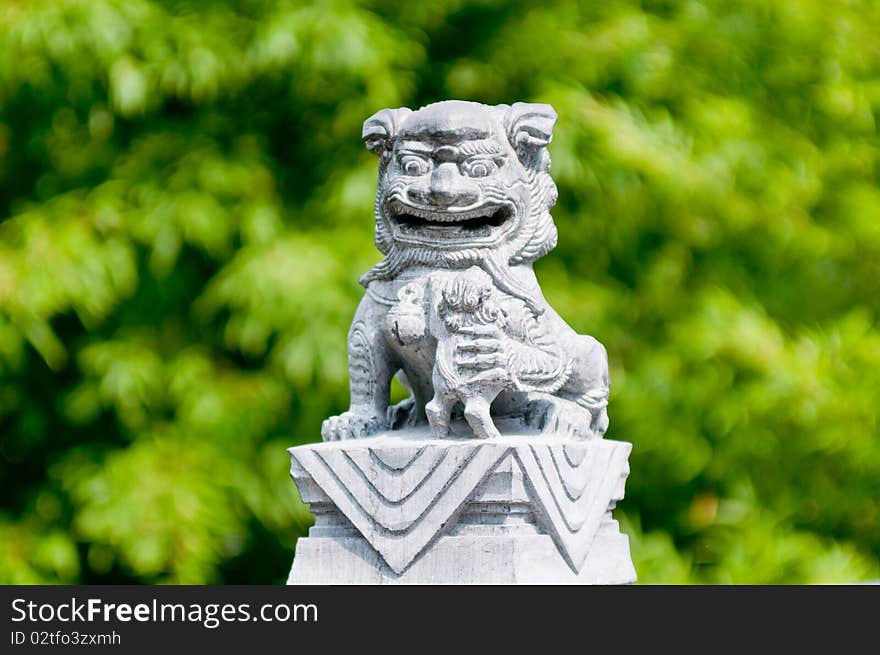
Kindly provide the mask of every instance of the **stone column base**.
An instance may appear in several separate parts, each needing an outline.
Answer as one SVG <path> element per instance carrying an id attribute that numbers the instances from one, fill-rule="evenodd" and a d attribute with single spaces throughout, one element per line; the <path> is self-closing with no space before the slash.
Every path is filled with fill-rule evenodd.
<path id="1" fill-rule="evenodd" d="M 316 518 L 307 538 L 299 539 L 288 584 L 622 584 L 636 581 L 627 539 L 610 513 L 623 494 L 631 444 L 608 440 L 575 441 L 557 436 L 509 430 L 499 439 L 434 439 L 423 429 L 383 433 L 366 439 L 308 445 L 290 449 L 292 478 Z"/>

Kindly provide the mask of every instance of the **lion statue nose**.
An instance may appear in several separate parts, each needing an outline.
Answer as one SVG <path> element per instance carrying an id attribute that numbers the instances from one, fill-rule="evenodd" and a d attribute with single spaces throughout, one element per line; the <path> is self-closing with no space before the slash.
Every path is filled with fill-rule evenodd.
<path id="1" fill-rule="evenodd" d="M 406 193 L 412 201 L 443 207 L 457 206 L 464 207 L 475 204 L 479 199 L 479 190 L 478 186 L 460 174 L 455 163 L 447 162 L 441 164 L 434 169 L 427 183 L 417 183 L 410 186 Z"/>

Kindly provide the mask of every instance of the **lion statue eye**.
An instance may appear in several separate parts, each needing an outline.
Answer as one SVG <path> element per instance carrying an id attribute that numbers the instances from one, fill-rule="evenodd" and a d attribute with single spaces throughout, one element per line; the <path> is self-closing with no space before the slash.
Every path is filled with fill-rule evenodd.
<path id="1" fill-rule="evenodd" d="M 400 160 L 400 166 L 404 174 L 410 176 L 420 176 L 426 174 L 429 169 L 429 163 L 423 158 L 412 155 L 405 155 Z"/>
<path id="2" fill-rule="evenodd" d="M 463 164 L 463 173 L 470 177 L 485 177 L 496 172 L 498 167 L 495 162 L 490 159 L 483 158 L 468 161 Z"/>

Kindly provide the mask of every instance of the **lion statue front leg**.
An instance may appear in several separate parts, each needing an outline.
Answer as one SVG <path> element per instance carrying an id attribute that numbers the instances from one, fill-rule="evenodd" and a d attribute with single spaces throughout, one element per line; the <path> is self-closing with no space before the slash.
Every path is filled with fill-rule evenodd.
<path id="1" fill-rule="evenodd" d="M 609 425 L 607 410 L 609 391 L 608 366 L 604 347 L 592 337 L 574 334 L 566 347 L 572 355 L 570 378 L 555 394 L 541 393 L 530 393 L 525 412 L 525 420 L 528 425 L 543 432 L 566 435 L 576 438 L 593 438 L 603 436 Z"/>
<path id="2" fill-rule="evenodd" d="M 565 325 L 566 331 L 558 331 L 558 349 L 568 356 L 568 374 L 563 384 L 550 394 L 539 389 L 529 395 L 525 416 L 527 424 L 544 432 L 562 434 L 577 438 L 591 438 L 604 436 L 609 424 L 607 410 L 609 391 L 609 377 L 606 351 L 602 344 L 592 337 L 578 334 Z"/>
<path id="3" fill-rule="evenodd" d="M 366 437 L 389 427 L 389 392 L 391 378 L 397 368 L 392 366 L 392 357 L 380 331 L 382 309 L 366 295 L 358 308 L 355 318 L 349 331 L 347 346 L 350 375 L 350 408 L 341 414 L 327 419 L 322 424 L 321 433 L 324 441 L 331 441 Z"/>

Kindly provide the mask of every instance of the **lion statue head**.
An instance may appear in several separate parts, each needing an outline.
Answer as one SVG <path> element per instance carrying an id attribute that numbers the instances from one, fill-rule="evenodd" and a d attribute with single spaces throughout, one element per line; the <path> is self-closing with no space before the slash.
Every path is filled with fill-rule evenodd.
<path id="1" fill-rule="evenodd" d="M 405 108 L 381 110 L 365 121 L 362 133 L 366 147 L 379 156 L 379 175 L 375 206 L 375 244 L 386 257 L 360 279 L 362 284 L 393 278 L 410 266 L 457 268 L 480 266 L 492 277 L 498 289 L 523 300 L 536 311 L 541 311 L 528 291 L 510 274 L 511 265 L 531 263 L 556 246 L 557 232 L 549 212 L 557 198 L 557 190 L 549 174 L 550 159 L 546 149 L 557 115 L 550 105 L 526 103 L 493 106 L 454 100 L 431 104 L 414 112 Z"/>

